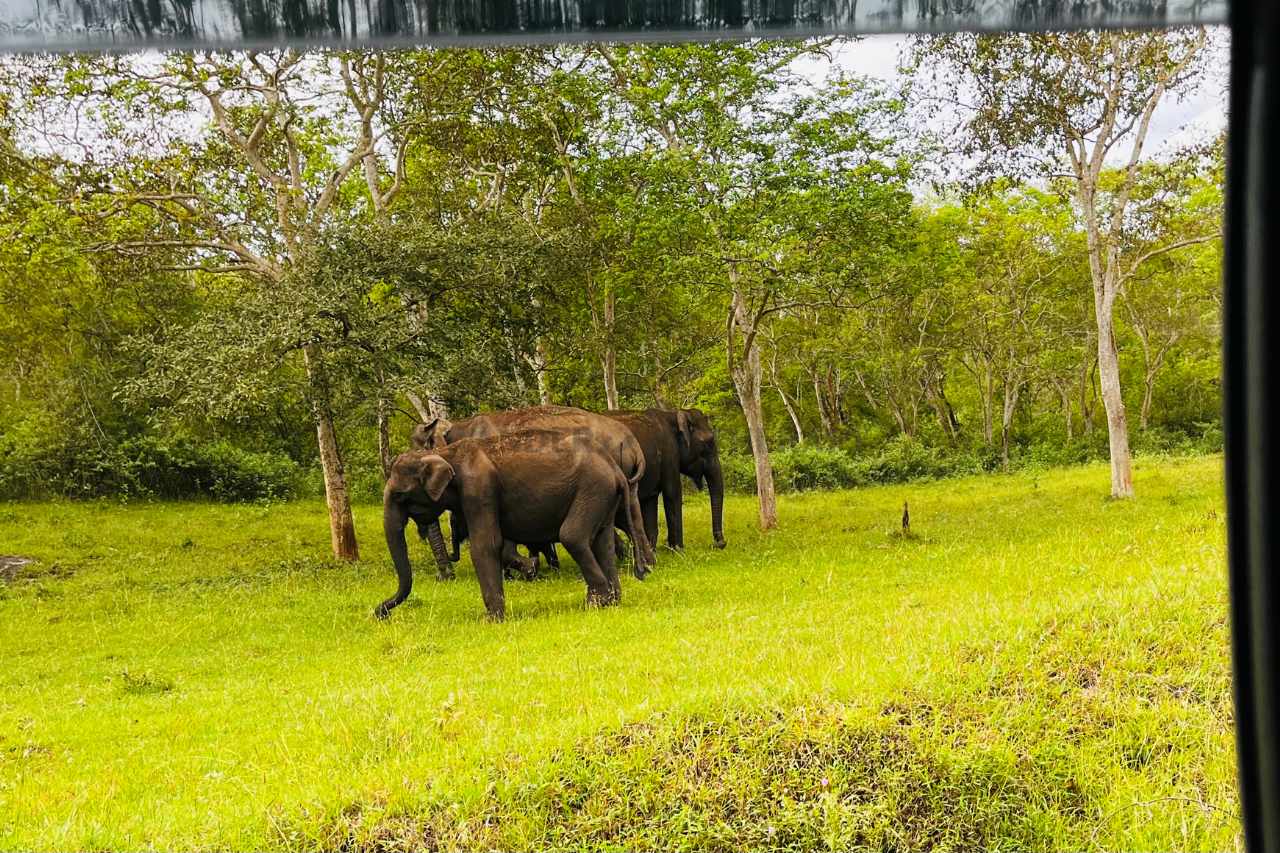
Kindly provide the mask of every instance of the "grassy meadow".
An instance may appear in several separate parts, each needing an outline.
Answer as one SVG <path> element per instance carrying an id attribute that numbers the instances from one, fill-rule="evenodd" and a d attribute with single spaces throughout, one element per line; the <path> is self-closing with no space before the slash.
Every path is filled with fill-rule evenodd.
<path id="1" fill-rule="evenodd" d="M 726 512 L 727 550 L 711 550 L 706 497 L 686 494 L 686 553 L 659 552 L 658 570 L 642 584 L 625 573 L 621 607 L 589 612 L 571 559 L 551 578 L 507 584 L 508 622 L 488 625 L 465 551 L 457 582 L 437 583 L 425 543 L 410 541 L 419 577 L 411 600 L 381 623 L 371 609 L 395 587 L 375 505 L 356 508 L 363 560 L 354 566 L 331 562 L 323 502 L 251 504 L 69 502 L 0 504 L 0 554 L 35 558 L 0 579 L 0 849 L 504 848 L 649 849 L 1239 849 L 1229 662 L 1221 458 L 1138 462 L 1135 501 L 1108 501 L 1105 465 L 781 497 L 781 530 L 760 534 L 752 497 L 730 497 Z M 899 533 L 902 501 L 910 501 L 912 535 Z"/>

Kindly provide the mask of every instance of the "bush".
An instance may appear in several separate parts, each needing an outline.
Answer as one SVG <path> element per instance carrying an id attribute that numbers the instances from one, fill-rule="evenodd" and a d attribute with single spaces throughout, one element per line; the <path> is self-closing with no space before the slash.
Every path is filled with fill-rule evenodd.
<path id="1" fill-rule="evenodd" d="M 1001 470 L 1001 454 L 997 447 L 947 448 L 931 446 L 901 435 L 891 438 L 871 454 L 857 456 L 842 448 L 798 444 L 771 453 L 776 488 L 780 492 L 849 488 L 969 475 Z M 1069 442 L 1046 440 L 1012 446 L 1010 466 L 1011 470 L 1040 470 L 1109 460 L 1108 438 L 1105 429 L 1096 429 Z M 1155 428 L 1131 434 L 1131 450 L 1138 457 L 1198 455 L 1221 452 L 1223 439 L 1220 423 L 1197 424 L 1201 434 Z M 742 493 L 755 493 L 754 459 L 745 454 L 721 454 L 727 491 Z"/>
<path id="2" fill-rule="evenodd" d="M 201 443 L 186 438 L 169 439 L 147 436 L 126 441 L 120 448 L 129 478 L 143 494 L 169 498 L 208 496 L 221 501 L 246 501 L 290 497 L 298 491 L 300 475 L 297 465 L 285 457 L 240 449 L 225 441 Z"/>
<path id="3" fill-rule="evenodd" d="M 140 496 L 167 498 L 209 497 L 221 501 L 243 501 L 284 498 L 296 494 L 301 484 L 300 469 L 285 456 L 244 450 L 224 441 L 203 442 L 189 437 L 137 436 L 115 445 L 105 444 L 86 436 L 66 436 L 19 429 L 0 438 L 0 498 Z"/>
<path id="4" fill-rule="evenodd" d="M 889 440 L 875 455 L 858 458 L 839 448 L 810 445 L 797 445 L 771 453 L 776 488 L 781 492 L 847 488 L 883 483 L 895 483 L 976 473 L 993 468 L 989 461 L 977 454 L 930 448 L 904 437 Z M 727 490 L 748 493 L 755 491 L 754 463 L 749 455 L 721 455 Z"/>

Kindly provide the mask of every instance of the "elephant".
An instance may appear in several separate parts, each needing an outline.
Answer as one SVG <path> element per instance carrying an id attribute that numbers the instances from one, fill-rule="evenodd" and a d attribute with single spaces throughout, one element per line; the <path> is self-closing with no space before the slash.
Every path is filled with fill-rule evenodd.
<path id="1" fill-rule="evenodd" d="M 710 498 L 712 536 L 716 549 L 726 546 L 723 529 L 724 479 L 719 457 L 715 431 L 706 415 L 698 409 L 671 410 L 651 408 L 644 410 L 614 410 L 603 413 L 608 417 L 626 425 L 640 443 L 646 462 L 644 475 L 637 485 L 646 534 L 651 543 L 657 540 L 657 497 L 662 497 L 666 522 L 668 546 L 674 550 L 684 550 L 681 475 L 689 476 L 700 491 L 705 481 Z"/>
<path id="2" fill-rule="evenodd" d="M 465 518 L 472 545 L 472 557 L 488 617 L 496 622 L 504 619 L 503 562 L 507 543 L 561 541 L 580 566 L 587 589 L 587 605 L 607 606 L 620 602 L 621 590 L 611 533 L 619 506 L 635 489 L 605 448 L 585 434 L 543 430 L 527 430 L 486 438 L 463 439 L 435 449 L 406 451 L 395 458 L 384 489 L 384 535 L 399 579 L 396 594 L 379 604 L 374 614 L 381 619 L 408 597 L 412 588 L 412 571 L 405 540 L 405 527 L 411 518 L 420 530 L 426 528 L 438 561 L 447 556 L 437 520 L 443 511 L 455 512 Z"/>
<path id="3" fill-rule="evenodd" d="M 651 544 L 646 536 L 636 484 L 645 476 L 645 455 L 640 443 L 627 427 L 610 418 L 575 407 L 545 405 L 507 411 L 481 414 L 454 422 L 441 417 L 416 426 L 409 437 L 413 449 L 440 448 L 463 438 L 489 437 L 526 429 L 546 429 L 558 431 L 578 431 L 597 441 L 608 451 L 633 486 L 625 505 L 619 509 L 615 525 L 633 538 L 636 552 L 641 558 L 633 565 L 633 575 L 642 580 L 652 569 L 655 559 Z"/>
<path id="4" fill-rule="evenodd" d="M 517 571 L 526 579 L 534 579 L 537 574 L 541 556 L 545 556 L 550 567 L 557 570 L 560 566 L 554 542 L 522 543 L 529 553 L 529 558 L 521 557 L 515 549 L 516 543 L 508 543 L 504 548 L 504 565 L 509 571 L 506 577 L 511 577 L 510 570 Z M 461 514 L 452 514 L 450 527 L 451 533 L 451 561 L 455 563 L 460 560 L 461 543 L 468 538 L 468 534 L 465 519 Z"/>

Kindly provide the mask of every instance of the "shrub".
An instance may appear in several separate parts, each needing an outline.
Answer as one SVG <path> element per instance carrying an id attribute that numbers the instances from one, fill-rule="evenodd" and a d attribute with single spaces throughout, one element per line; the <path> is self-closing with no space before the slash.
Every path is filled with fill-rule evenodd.
<path id="1" fill-rule="evenodd" d="M 57 436 L 30 430 L 18 430 L 0 439 L 0 498 L 139 496 L 170 498 L 209 497 L 223 501 L 244 501 L 290 497 L 297 493 L 301 481 L 299 467 L 285 456 L 243 450 L 223 440 L 204 442 L 188 437 L 136 436 L 113 446 L 80 436 Z"/>
<path id="2" fill-rule="evenodd" d="M 297 492 L 300 478 L 297 465 L 285 457 L 241 449 L 225 441 L 202 443 L 186 438 L 170 439 L 149 436 L 128 440 L 119 448 L 126 461 L 126 471 L 141 493 L 169 498 L 207 496 L 222 501 L 246 501 L 289 497 Z"/>

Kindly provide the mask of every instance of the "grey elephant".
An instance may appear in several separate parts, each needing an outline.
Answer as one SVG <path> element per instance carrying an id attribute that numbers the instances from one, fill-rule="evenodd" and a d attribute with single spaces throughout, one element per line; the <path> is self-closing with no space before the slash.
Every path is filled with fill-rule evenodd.
<path id="1" fill-rule="evenodd" d="M 621 594 L 612 539 L 613 524 L 618 508 L 634 489 L 609 453 L 588 435 L 544 430 L 528 430 L 488 438 L 463 439 L 435 449 L 408 451 L 395 458 L 384 491 L 384 534 L 398 577 L 397 594 L 379 604 L 374 613 L 381 619 L 408 597 L 412 588 L 412 572 L 405 539 L 405 527 L 411 518 L 420 529 L 435 527 L 436 534 L 427 534 L 438 559 L 447 556 L 437 522 L 442 511 L 459 512 L 466 520 L 477 578 L 489 618 L 500 621 L 506 615 L 503 582 L 504 552 L 511 541 L 560 541 L 582 569 L 589 605 L 616 605 Z"/>
<path id="2" fill-rule="evenodd" d="M 638 558 L 633 565 L 633 574 L 640 580 L 650 572 L 655 562 L 652 546 L 645 534 L 637 484 L 645 475 L 645 456 L 638 440 L 625 425 L 605 416 L 578 408 L 562 406 L 539 406 L 507 411 L 482 414 L 456 421 L 439 418 L 416 426 L 411 433 L 410 444 L 415 449 L 440 448 L 464 438 L 491 437 L 528 429 L 544 429 L 563 432 L 575 431 L 596 441 L 610 454 L 632 486 L 624 506 L 620 507 L 614 524 L 632 538 Z"/>
<path id="3" fill-rule="evenodd" d="M 699 490 L 705 485 L 710 497 L 712 538 L 715 548 L 725 548 L 723 528 L 724 482 L 715 431 L 708 417 L 698 409 L 671 410 L 653 408 L 644 410 L 612 410 L 604 414 L 628 427 L 640 444 L 646 461 L 645 472 L 637 486 L 646 535 L 651 543 L 657 540 L 657 502 L 661 496 L 666 521 L 668 546 L 677 551 L 684 548 L 682 505 L 682 475 L 689 477 Z"/>

